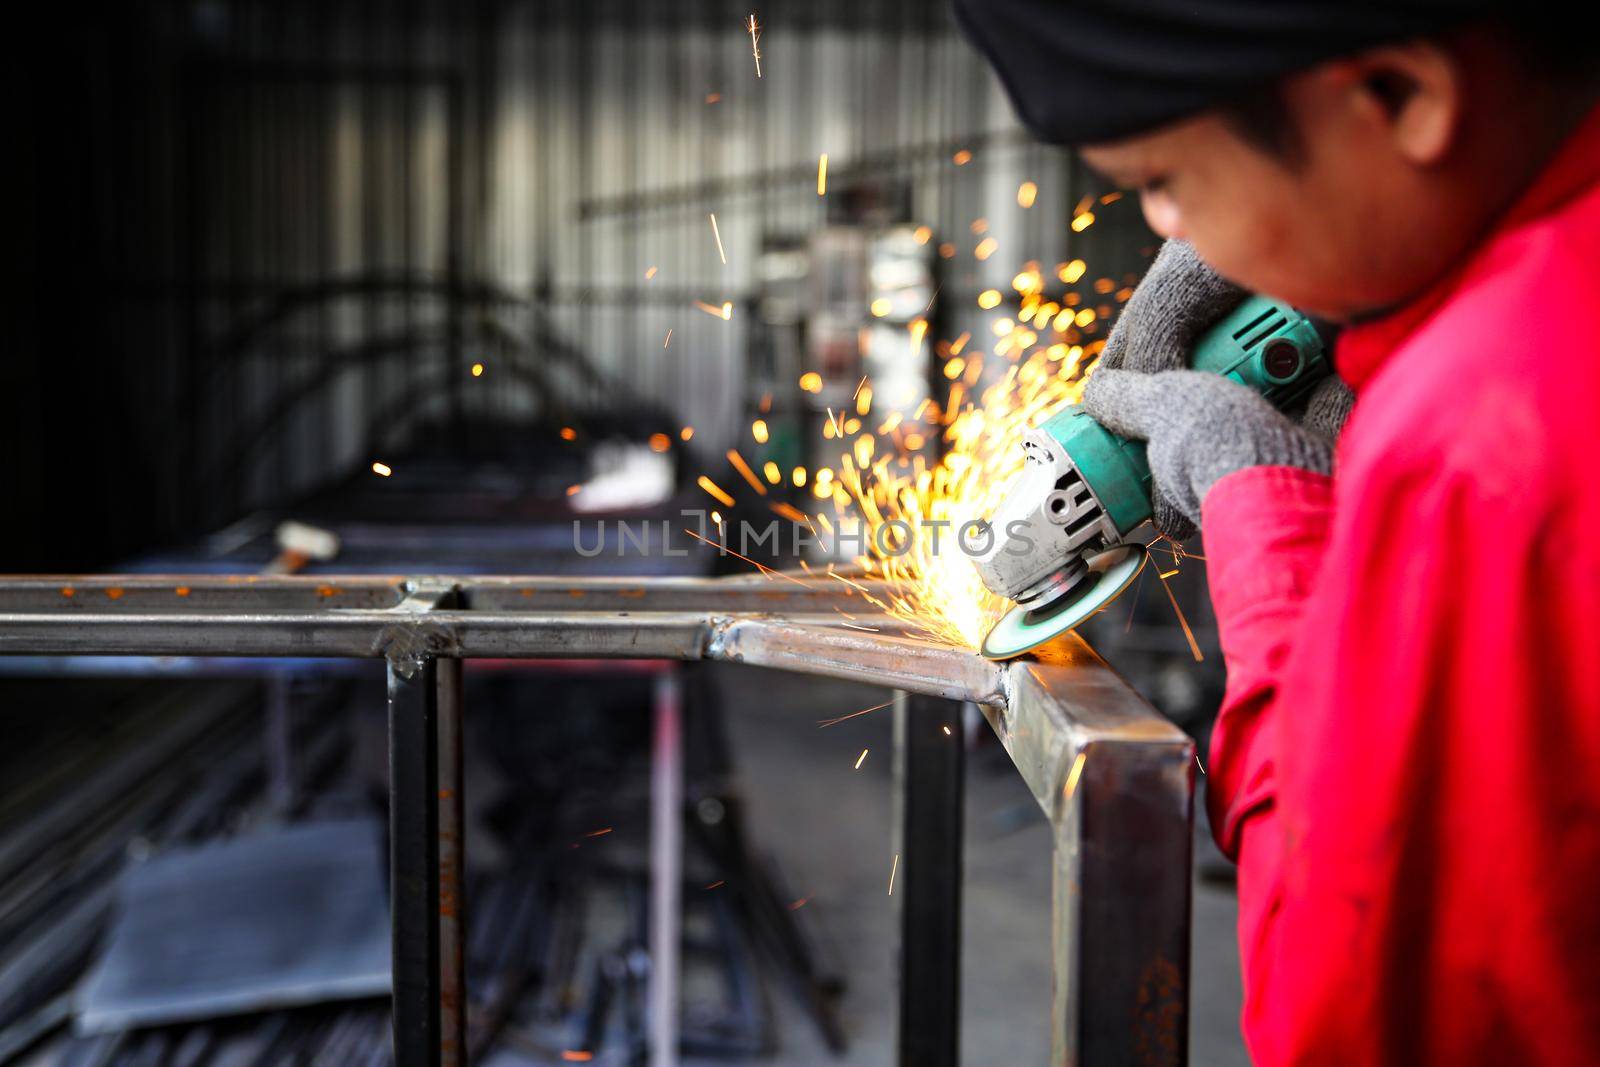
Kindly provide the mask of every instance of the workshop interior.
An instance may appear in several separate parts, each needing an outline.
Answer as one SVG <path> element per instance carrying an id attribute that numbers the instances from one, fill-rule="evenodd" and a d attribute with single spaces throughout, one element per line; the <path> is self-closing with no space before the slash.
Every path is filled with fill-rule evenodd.
<path id="1" fill-rule="evenodd" d="M 1244 1064 L 1232 866 L 1209 840 L 1201 759 L 1225 682 L 1202 558 L 1153 532 L 1145 453 L 1076 411 L 1086 374 L 1159 245 L 1132 197 L 1027 133 L 943 1 L 718 3 L 185 0 L 49 10 L 12 70 L 13 289 L 0 424 L 7 520 L 0 536 L 0 1064 L 36 1067 L 455 1064 Z M 1202 339 L 1194 363 L 1290 404 L 1330 370 L 1320 335 L 1293 308 L 1255 297 Z M 996 518 L 982 546 L 970 520 Z"/>

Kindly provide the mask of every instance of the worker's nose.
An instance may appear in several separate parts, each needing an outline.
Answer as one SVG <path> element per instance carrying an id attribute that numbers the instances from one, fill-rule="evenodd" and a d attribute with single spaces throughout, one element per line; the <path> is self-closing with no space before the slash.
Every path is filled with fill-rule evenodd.
<path id="1" fill-rule="evenodd" d="M 1164 238 L 1184 238 L 1183 230 L 1181 214 L 1172 198 L 1161 191 L 1140 192 L 1141 207 L 1148 225 L 1156 234 Z"/>

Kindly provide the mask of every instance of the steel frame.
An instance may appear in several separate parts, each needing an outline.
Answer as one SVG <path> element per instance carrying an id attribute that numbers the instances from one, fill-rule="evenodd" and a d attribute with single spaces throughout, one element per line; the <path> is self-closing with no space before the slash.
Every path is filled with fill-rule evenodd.
<path id="1" fill-rule="evenodd" d="M 897 782 L 901 816 L 901 1064 L 958 1062 L 962 765 L 958 740 L 929 744 L 931 724 L 959 721 L 943 702 L 970 701 L 979 706 L 1053 826 L 1053 1064 L 1180 1064 L 1186 1062 L 1194 747 L 1074 635 L 1029 658 L 1000 664 L 924 639 L 866 606 L 859 583 L 784 574 L 773 578 L 575 580 L 543 577 L 35 576 L 0 578 L 0 654 L 15 656 L 382 657 L 388 664 L 394 947 L 394 1040 L 398 1067 L 463 1063 L 465 994 L 462 961 L 461 663 L 468 658 L 595 660 L 724 660 L 879 684 L 915 696 L 897 701 Z M 657 746 L 675 744 L 678 687 L 665 680 L 657 691 Z M 657 766 L 657 796 L 674 795 L 671 765 Z M 677 842 L 657 840 L 657 864 Z"/>

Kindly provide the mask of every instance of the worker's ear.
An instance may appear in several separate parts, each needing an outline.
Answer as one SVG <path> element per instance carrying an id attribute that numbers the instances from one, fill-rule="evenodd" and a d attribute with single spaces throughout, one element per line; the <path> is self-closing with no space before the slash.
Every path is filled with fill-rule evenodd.
<path id="1" fill-rule="evenodd" d="M 1351 104 L 1366 120 L 1380 125 L 1386 138 L 1401 157 L 1419 166 L 1431 166 L 1443 161 L 1457 136 L 1463 107 L 1464 82 L 1457 57 L 1445 45 L 1428 39 L 1371 49 L 1339 63 Z"/>

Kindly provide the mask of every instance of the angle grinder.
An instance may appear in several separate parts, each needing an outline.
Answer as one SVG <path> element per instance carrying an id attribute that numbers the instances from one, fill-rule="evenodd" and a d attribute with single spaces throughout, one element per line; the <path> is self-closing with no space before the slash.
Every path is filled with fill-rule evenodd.
<path id="1" fill-rule="evenodd" d="M 1151 477 L 1144 443 L 1115 435 L 1074 405 L 1027 432 L 1023 439 L 1024 467 L 989 523 L 996 535 L 990 548 L 973 560 L 986 587 L 1015 604 L 991 629 L 980 646 L 983 655 L 996 661 L 1016 657 L 1080 625 L 1127 589 L 1146 560 L 1145 546 L 1125 539 L 1152 515 Z M 1313 323 L 1289 305 L 1254 295 L 1214 326 L 1198 341 L 1190 362 L 1194 369 L 1224 375 L 1259 392 L 1280 409 L 1292 407 L 1331 371 L 1323 338 Z"/>

